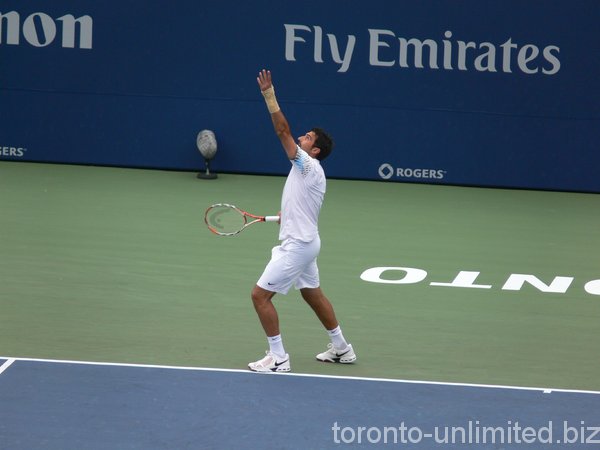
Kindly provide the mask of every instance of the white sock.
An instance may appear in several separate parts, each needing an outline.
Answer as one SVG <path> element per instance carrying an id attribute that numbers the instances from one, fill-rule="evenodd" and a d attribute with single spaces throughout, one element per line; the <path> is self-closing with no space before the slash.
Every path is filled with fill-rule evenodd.
<path id="1" fill-rule="evenodd" d="M 285 358 L 286 353 L 283 344 L 281 334 L 274 336 L 268 336 L 267 338 L 270 350 L 273 354 L 282 359 Z"/>
<path id="2" fill-rule="evenodd" d="M 347 348 L 348 344 L 345 339 L 342 333 L 341 327 L 338 325 L 335 329 L 327 330 L 332 343 L 335 349 L 339 350 L 343 350 Z"/>

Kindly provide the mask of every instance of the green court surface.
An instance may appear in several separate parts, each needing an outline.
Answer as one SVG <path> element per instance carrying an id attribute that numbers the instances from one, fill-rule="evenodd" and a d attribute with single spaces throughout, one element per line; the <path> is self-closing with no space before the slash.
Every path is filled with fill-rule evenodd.
<path id="1" fill-rule="evenodd" d="M 296 291 L 275 298 L 293 372 L 383 378 L 600 390 L 600 280 L 600 239 L 600 195 L 490 189 L 376 182 L 330 180 L 321 219 L 322 250 L 319 261 L 323 289 L 335 307 L 347 339 L 353 343 L 360 360 L 349 366 L 321 364 L 313 358 L 329 342 L 325 331 Z M 250 301 L 250 292 L 277 242 L 277 224 L 256 224 L 234 238 L 216 237 L 204 227 L 203 212 L 211 203 L 228 202 L 259 214 L 277 214 L 284 178 L 221 174 L 217 181 L 198 180 L 193 173 L 10 162 L 0 162 L 0 356 L 243 369 L 268 347 Z M 413 284 L 377 283 L 361 280 L 361 273 L 373 267 L 400 267 L 424 270 Z M 460 274 L 490 288 L 440 286 L 429 283 L 452 283 Z M 388 270 L 380 276 L 387 281 L 407 280 L 405 270 Z M 540 283 L 518 282 L 513 274 L 531 275 Z"/>

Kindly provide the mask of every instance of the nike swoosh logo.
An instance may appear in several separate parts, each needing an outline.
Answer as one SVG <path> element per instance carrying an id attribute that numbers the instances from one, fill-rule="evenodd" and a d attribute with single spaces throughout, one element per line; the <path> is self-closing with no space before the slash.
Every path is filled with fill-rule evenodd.
<path id="1" fill-rule="evenodd" d="M 348 349 L 348 350 L 342 353 L 337 353 L 336 351 L 336 356 L 339 357 L 341 357 L 348 353 L 349 353 L 350 349 Z"/>
<path id="2" fill-rule="evenodd" d="M 283 361 L 278 363 L 276 360 L 274 364 L 277 368 L 278 367 L 283 364 L 289 361 L 287 360 Z"/>
<path id="3" fill-rule="evenodd" d="M 274 284 L 276 283 L 271 283 L 270 282 L 266 283 L 270 286 L 276 285 Z"/>

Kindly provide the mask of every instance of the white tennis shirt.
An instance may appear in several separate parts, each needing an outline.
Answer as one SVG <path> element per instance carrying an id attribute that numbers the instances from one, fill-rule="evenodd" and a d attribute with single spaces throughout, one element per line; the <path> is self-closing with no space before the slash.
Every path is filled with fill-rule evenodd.
<path id="1" fill-rule="evenodd" d="M 284 187 L 281 206 L 281 221 L 279 237 L 281 241 L 291 238 L 305 242 L 310 242 L 318 236 L 318 219 L 326 188 L 326 180 L 324 172 L 318 160 L 311 157 L 297 145 L 296 159 L 290 161 L 292 166 Z"/>

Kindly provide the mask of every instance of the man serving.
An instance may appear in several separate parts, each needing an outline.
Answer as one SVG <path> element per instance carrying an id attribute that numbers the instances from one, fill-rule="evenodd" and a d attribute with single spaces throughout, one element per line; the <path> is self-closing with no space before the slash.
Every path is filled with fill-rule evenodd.
<path id="1" fill-rule="evenodd" d="M 327 331 L 331 341 L 326 351 L 315 356 L 318 361 L 352 364 L 357 358 L 352 346 L 345 340 L 332 305 L 320 288 L 317 260 L 321 244 L 318 229 L 318 220 L 326 188 L 326 178 L 320 162 L 330 154 L 333 144 L 331 137 L 321 128 L 313 128 L 295 141 L 291 134 L 290 127 L 277 102 L 270 71 L 262 70 L 256 78 L 271 117 L 275 131 L 292 165 L 282 193 L 280 230 L 279 235 L 280 244 L 272 249 L 272 256 L 251 294 L 254 307 L 267 337 L 269 348 L 265 357 L 248 365 L 251 370 L 259 372 L 287 372 L 291 369 L 289 356 L 285 350 L 280 332 L 278 315 L 272 301 L 276 293 L 287 294 L 292 285 L 301 292 L 303 298 L 313 310 Z"/>

